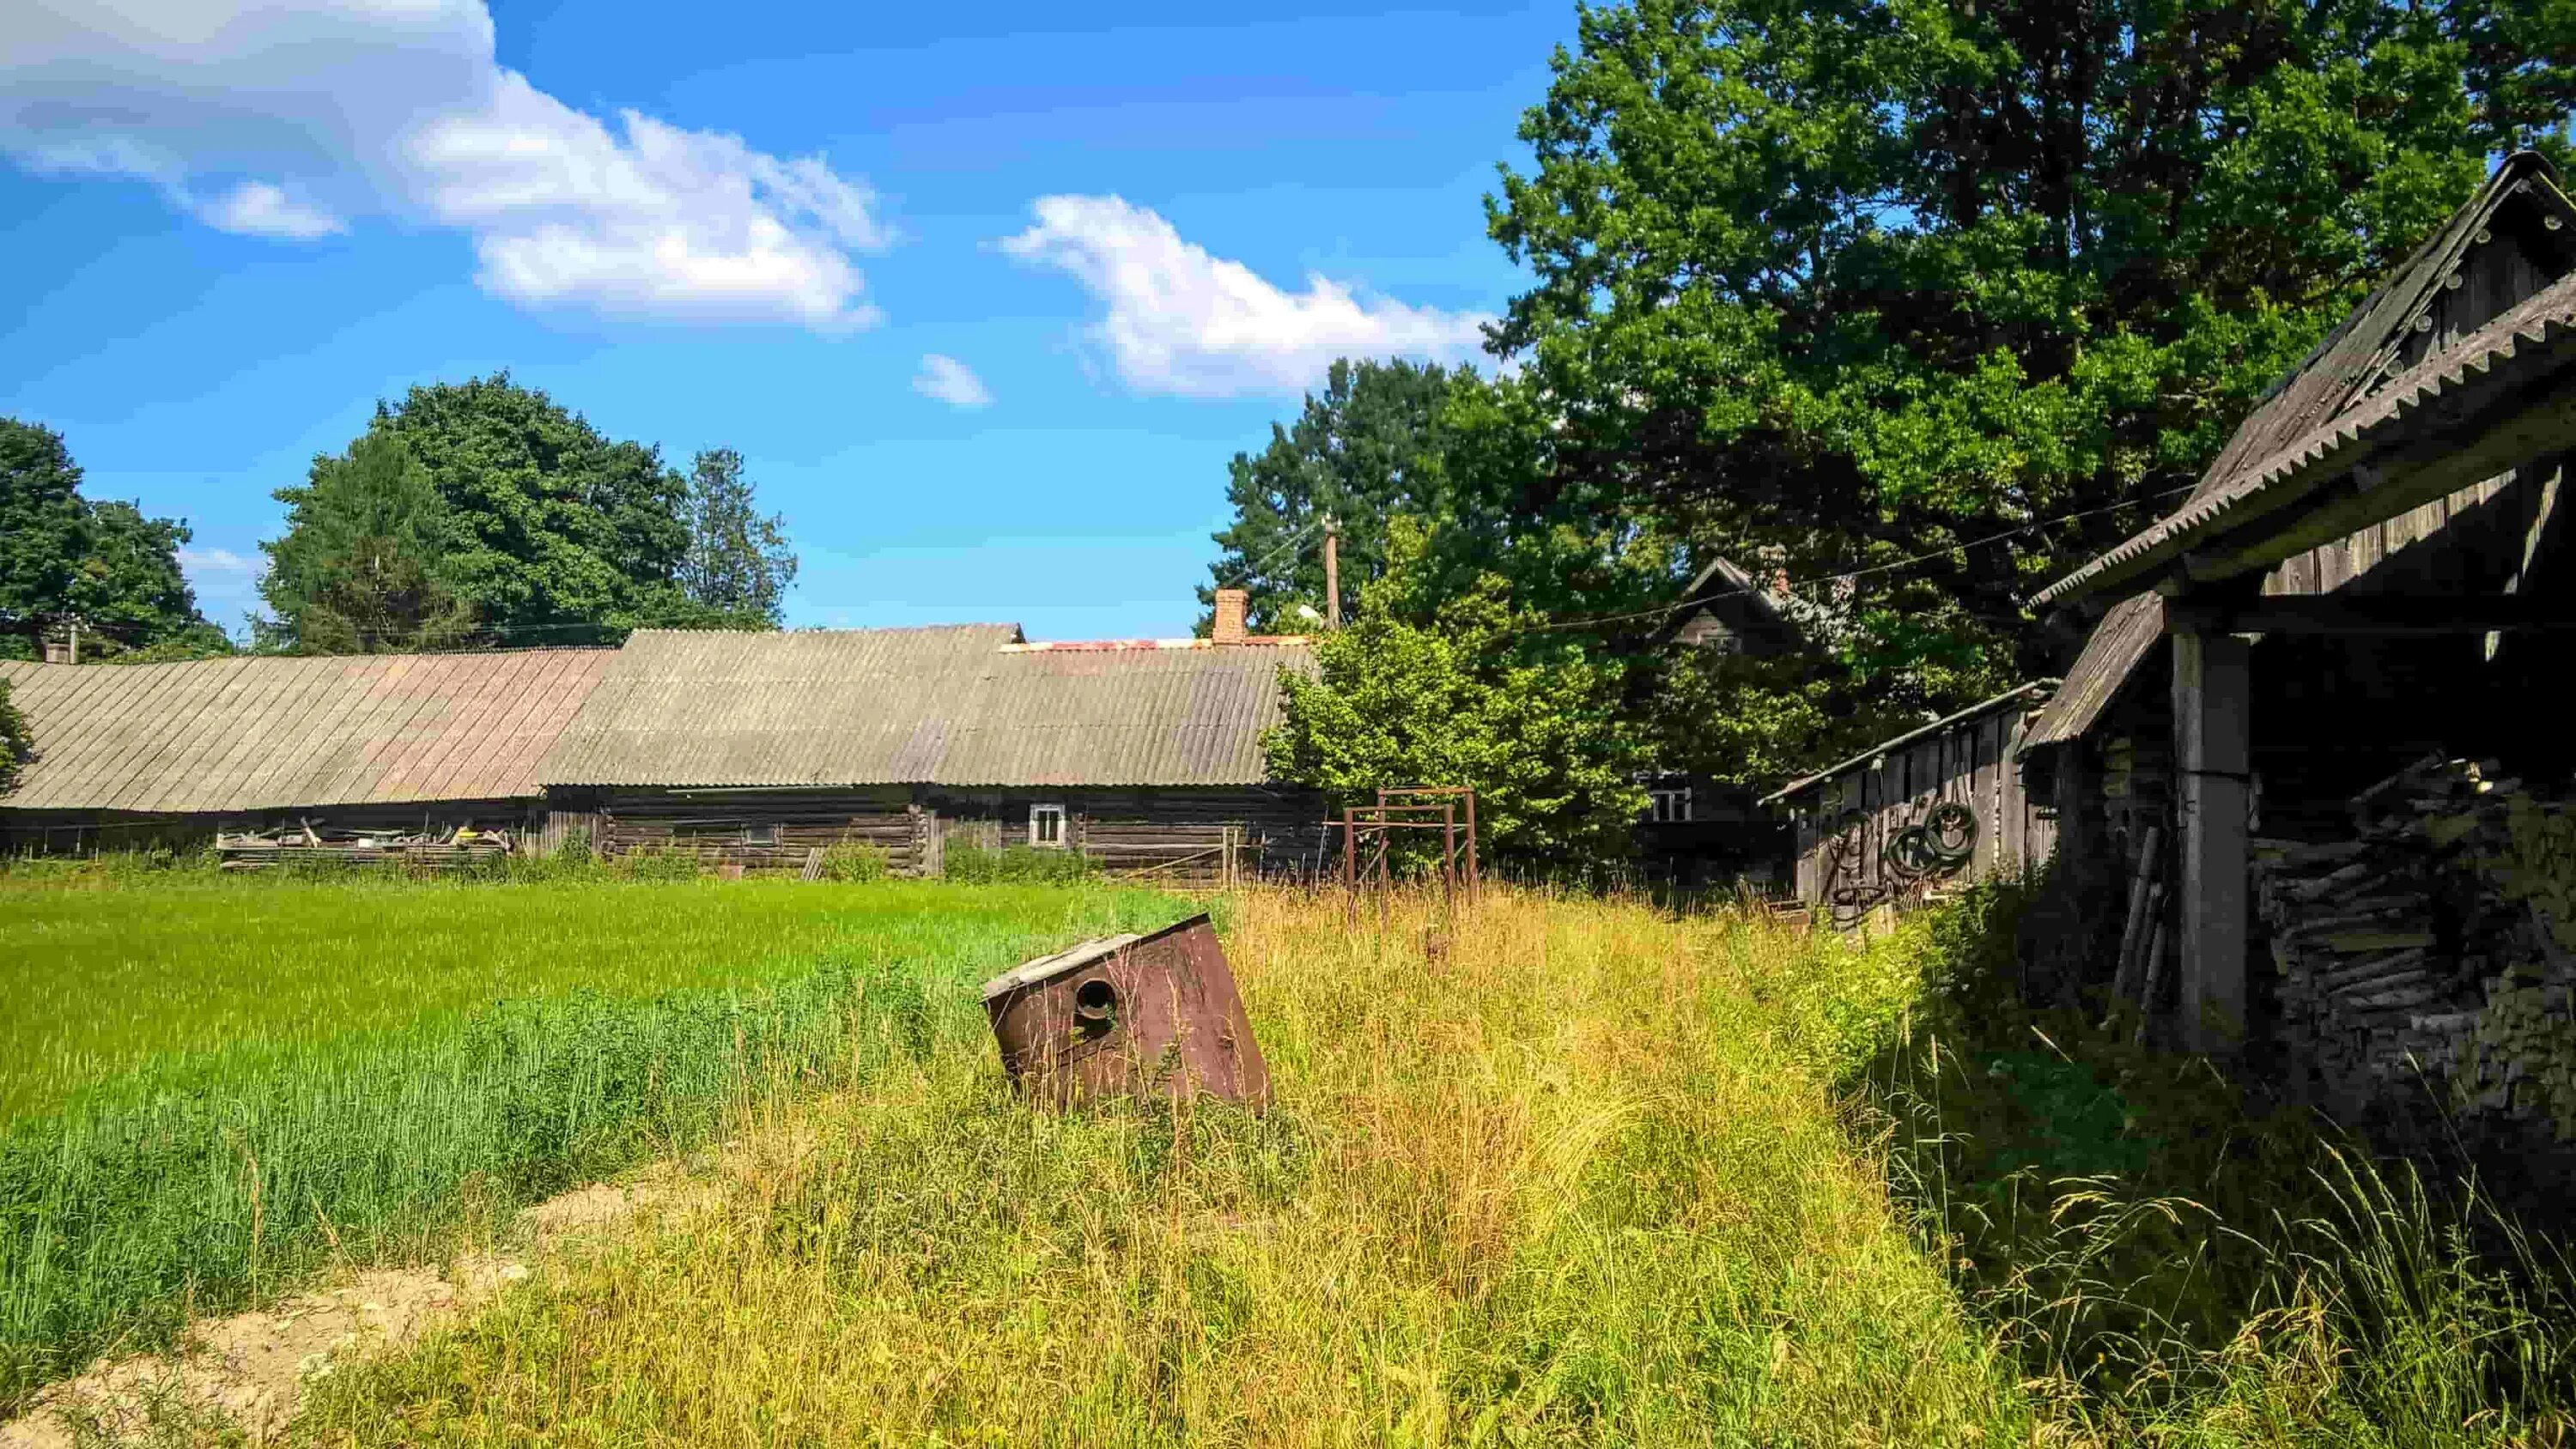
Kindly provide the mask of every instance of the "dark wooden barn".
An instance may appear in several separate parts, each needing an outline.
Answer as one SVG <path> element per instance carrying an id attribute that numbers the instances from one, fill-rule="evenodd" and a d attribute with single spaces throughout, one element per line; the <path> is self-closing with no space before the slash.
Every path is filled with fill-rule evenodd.
<path id="1" fill-rule="evenodd" d="M 1786 821 L 1757 803 L 1755 789 L 1698 773 L 1674 772 L 1643 779 L 1651 803 L 1635 834 L 1639 858 L 1649 876 L 1687 889 L 1743 883 L 1765 888 L 1785 886 L 1791 858 L 1791 838 Z M 1804 634 L 1787 610 L 1783 587 L 1763 584 L 1727 558 L 1708 563 L 1692 580 L 1653 638 L 1653 648 L 1715 656 L 1782 657 L 1804 648 Z"/>
<path id="2" fill-rule="evenodd" d="M 2027 727 L 2050 698 L 2053 680 L 2021 686 L 1883 743 L 1800 780 L 1758 802 L 1787 814 L 1795 832 L 1797 898 L 1847 926 L 1880 905 L 1901 905 L 1946 885 L 2033 871 L 2050 857 L 2055 845 L 2054 807 L 2029 795 L 2014 760 Z"/>
<path id="3" fill-rule="evenodd" d="M 674 849 L 744 868 L 796 868 L 816 850 L 847 841 L 878 847 L 898 874 L 940 874 L 957 845 L 1070 851 L 1107 870 L 1203 883 L 1315 871 L 1322 855 L 1321 799 L 1269 783 L 1260 737 L 1279 717 L 1279 670 L 1312 668 L 1305 640 L 1257 638 L 1030 644 L 1009 624 L 931 628 L 773 633 L 642 631 L 631 637 L 543 764 L 554 839 L 579 830 L 608 854 Z"/>
<path id="4" fill-rule="evenodd" d="M 2039 599 L 2090 631 L 2021 751 L 2031 783 L 2055 801 L 2060 855 L 2047 972 L 2062 990 L 2104 985 L 2142 1005 L 2168 1040 L 2234 1056 L 2348 1112 L 2404 1114 L 2398 1103 L 2435 1104 L 2462 1128 L 2559 1143 L 2576 1136 L 2576 962 L 2566 930 L 2568 858 L 2544 848 L 2566 803 L 2570 758 L 2560 706 L 2576 618 L 2576 561 L 2569 558 L 2562 458 L 2576 440 L 2576 214 L 2544 161 L 2515 156 L 2248 417 L 2182 508 L 2047 589 Z"/>

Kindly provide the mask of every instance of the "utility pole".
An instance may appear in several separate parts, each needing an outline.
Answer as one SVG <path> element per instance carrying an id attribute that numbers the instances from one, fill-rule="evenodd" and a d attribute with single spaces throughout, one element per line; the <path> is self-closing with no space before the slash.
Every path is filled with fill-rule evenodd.
<path id="1" fill-rule="evenodd" d="M 69 621 L 69 663 L 75 665 L 79 662 L 79 631 L 80 621 L 78 616 L 72 616 Z"/>
<path id="2" fill-rule="evenodd" d="M 1324 565 L 1326 596 L 1326 626 L 1331 629 L 1339 629 L 1341 622 L 1341 609 L 1338 584 L 1338 524 L 1336 519 L 1328 513 L 1322 519 L 1324 546 Z"/>

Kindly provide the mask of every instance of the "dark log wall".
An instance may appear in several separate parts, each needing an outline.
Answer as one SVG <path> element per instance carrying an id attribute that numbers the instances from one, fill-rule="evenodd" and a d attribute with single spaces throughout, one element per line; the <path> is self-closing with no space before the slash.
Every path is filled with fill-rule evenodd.
<path id="1" fill-rule="evenodd" d="M 2039 702 L 2023 698 L 1817 783 L 1789 802 L 1798 816 L 1796 885 L 1800 899 L 1847 914 L 1900 896 L 1919 885 L 1966 881 L 2025 870 L 2046 860 L 2055 841 L 2054 809 L 2033 796 L 2013 760 L 2014 746 Z M 1908 882 L 1889 869 L 1885 857 L 1890 842 L 1905 828 L 1923 823 L 1935 806 L 1947 800 L 1966 805 L 1978 821 L 1973 856 L 1958 868 L 1921 882 Z M 1854 810 L 1862 817 L 1854 824 L 1844 823 Z"/>
<path id="2" fill-rule="evenodd" d="M 987 846 L 1027 846 L 1030 806 L 1057 803 L 1066 807 L 1068 843 L 1103 871 L 1192 884 L 1217 884 L 1228 878 L 1305 876 L 1314 873 L 1321 858 L 1323 806 L 1320 797 L 1304 791 L 1266 789 L 1037 789 L 931 793 L 928 802 L 950 826 L 950 838 L 970 837 Z"/>
<path id="3" fill-rule="evenodd" d="M 817 791 L 556 792 L 544 837 L 549 846 L 584 831 L 606 855 L 655 850 L 691 851 L 707 862 L 757 870 L 801 868 L 811 851 L 846 841 L 882 849 L 897 875 L 939 874 L 946 847 L 968 843 L 988 849 L 1028 845 L 1031 806 L 1061 803 L 1067 810 L 1066 844 L 1104 871 L 1202 885 L 1249 878 L 1311 875 L 1321 857 L 1322 801 L 1304 792 L 1265 789 L 1201 790 L 1034 788 L 977 792 L 888 787 Z"/>
<path id="4" fill-rule="evenodd" d="M 612 857 L 645 850 L 693 853 L 706 863 L 757 869 L 801 869 L 813 851 L 849 842 L 883 850 L 895 874 L 918 871 L 927 823 L 908 789 L 896 788 L 801 791 L 556 793 L 547 836 L 558 842 L 574 831 L 588 831 L 595 849 Z"/>

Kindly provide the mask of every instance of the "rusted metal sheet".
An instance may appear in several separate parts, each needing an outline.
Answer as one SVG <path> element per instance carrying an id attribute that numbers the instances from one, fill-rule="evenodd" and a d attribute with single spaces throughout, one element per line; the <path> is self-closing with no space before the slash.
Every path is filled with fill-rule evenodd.
<path id="1" fill-rule="evenodd" d="M 1059 1109 L 1087 1101 L 1146 1091 L 1185 1097 L 1203 1092 L 1260 1111 L 1269 1102 L 1268 1072 L 1210 917 L 1202 913 L 1149 935 L 1104 937 L 1028 963 L 985 984 L 983 997 L 1006 1071 L 1033 1099 Z"/>
<path id="2" fill-rule="evenodd" d="M 227 658 L 166 664 L 81 666 L 0 662 L 33 736 L 34 756 L 0 809 L 194 813 L 425 801 L 515 799 L 542 794 L 534 765 L 582 704 L 614 656 L 606 650 L 554 649 L 425 656 Z"/>

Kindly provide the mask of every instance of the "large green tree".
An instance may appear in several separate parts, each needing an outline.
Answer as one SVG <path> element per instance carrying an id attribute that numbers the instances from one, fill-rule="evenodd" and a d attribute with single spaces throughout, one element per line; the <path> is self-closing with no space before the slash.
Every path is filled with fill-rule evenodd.
<path id="1" fill-rule="evenodd" d="M 1441 421 L 1453 375 L 1434 363 L 1340 359 L 1331 364 L 1321 394 L 1309 393 L 1296 420 L 1272 426 L 1270 443 L 1259 453 L 1237 453 L 1230 462 L 1227 494 L 1235 519 L 1213 536 L 1222 552 L 1210 569 L 1216 584 L 1248 590 L 1248 619 L 1254 632 L 1307 632 L 1314 624 L 1298 607 L 1326 613 L 1321 525 L 1328 514 L 1338 526 L 1341 600 L 1346 615 L 1356 607 L 1362 589 L 1386 567 L 1386 520 L 1397 512 L 1433 520 L 1451 509 L 1443 478 Z M 1199 590 L 1202 604 L 1212 604 L 1213 584 Z"/>
<path id="2" fill-rule="evenodd" d="M 32 629 L 38 622 L 67 616 L 80 622 L 84 659 L 187 657 L 230 650 L 223 633 L 200 614 L 177 557 L 191 532 L 181 520 L 148 517 L 130 502 L 88 500 L 80 494 L 82 475 L 61 435 L 44 426 L 0 417 L 0 616 L 14 631 L 0 637 L 0 650 L 25 657 L 33 653 Z"/>
<path id="3" fill-rule="evenodd" d="M 1911 709 L 1957 704 L 2039 665 L 2023 600 L 2032 588 L 2170 505 L 2258 394 L 2472 189 L 2492 156 L 2518 145 L 2564 152 L 2576 29 L 2558 0 L 2415 4 L 1973 0 L 1643 0 L 1582 11 L 1578 39 L 1520 130 L 1535 159 L 1489 202 L 1491 232 L 1537 281 L 1511 303 L 1495 343 L 1523 367 L 1502 389 L 1525 396 L 1523 518 L 1647 518 L 1673 539 L 1812 581 L 1859 575 L 1810 598 L 1858 689 Z"/>
<path id="4" fill-rule="evenodd" d="M 29 755 L 30 737 L 23 715 L 11 702 L 10 681 L 0 678 L 0 794 L 4 794 L 15 785 Z"/>
<path id="5" fill-rule="evenodd" d="M 402 631 L 416 614 L 439 619 L 451 603 L 473 618 L 473 640 L 511 646 L 614 642 L 636 626 L 774 625 L 776 592 L 788 566 L 775 518 L 760 519 L 736 467 L 730 493 L 699 492 L 649 444 L 612 440 L 543 393 L 499 376 L 413 387 L 399 404 L 380 404 L 367 432 L 344 455 L 317 459 L 310 482 L 277 495 L 290 506 L 288 533 L 267 545 L 280 592 L 269 597 L 281 623 L 331 577 L 357 590 L 341 601 Z M 369 534 L 357 513 L 330 504 L 323 485 L 374 440 L 396 441 L 423 474 L 440 507 L 434 522 Z M 370 580 L 338 568 L 357 536 L 435 545 L 434 555 L 406 545 L 401 566 Z M 700 597 L 709 560 L 724 562 L 724 602 Z M 703 547 L 692 525 L 702 515 L 720 529 Z M 742 568 L 768 567 L 767 593 Z M 753 558 L 743 566 L 738 547 L 746 542 Z"/>
<path id="6" fill-rule="evenodd" d="M 788 546 L 781 516 L 760 514 L 741 454 L 730 447 L 700 451 L 694 458 L 687 489 L 686 510 L 690 541 L 679 568 L 679 583 L 692 604 L 737 627 L 778 627 L 785 593 L 800 563 Z"/>
<path id="7" fill-rule="evenodd" d="M 304 485 L 278 490 L 276 499 L 288 505 L 286 533 L 262 545 L 270 561 L 259 588 L 273 613 L 253 623 L 263 647 L 293 652 L 336 653 L 396 652 L 452 646 L 467 637 L 476 623 L 472 606 L 458 597 L 446 571 L 464 543 L 461 523 L 403 437 L 393 431 L 372 431 L 355 441 L 344 455 L 316 458 Z"/>

